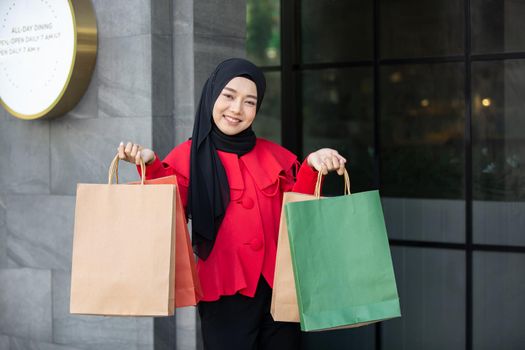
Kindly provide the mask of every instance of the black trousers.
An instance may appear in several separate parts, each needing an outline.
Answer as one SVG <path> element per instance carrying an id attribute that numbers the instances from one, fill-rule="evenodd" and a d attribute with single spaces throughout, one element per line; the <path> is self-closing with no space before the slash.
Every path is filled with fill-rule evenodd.
<path id="1" fill-rule="evenodd" d="M 223 296 L 219 300 L 211 302 L 199 302 L 198 308 L 201 319 L 201 326 L 205 350 L 297 350 L 300 346 L 300 328 L 299 323 L 281 322 L 274 321 L 270 312 L 272 290 L 261 275 L 254 298 L 238 294 L 231 296 Z"/>

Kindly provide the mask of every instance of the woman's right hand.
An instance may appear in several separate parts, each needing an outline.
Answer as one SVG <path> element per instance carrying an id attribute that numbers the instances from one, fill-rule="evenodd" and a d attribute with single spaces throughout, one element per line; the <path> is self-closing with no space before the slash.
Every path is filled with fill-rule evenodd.
<path id="1" fill-rule="evenodd" d="M 155 156 L 154 152 L 150 149 L 141 147 L 143 146 L 130 142 L 125 143 L 121 142 L 118 148 L 119 159 L 124 160 L 131 163 L 140 164 L 140 158 L 142 158 L 145 164 L 148 164 L 155 160 Z"/>

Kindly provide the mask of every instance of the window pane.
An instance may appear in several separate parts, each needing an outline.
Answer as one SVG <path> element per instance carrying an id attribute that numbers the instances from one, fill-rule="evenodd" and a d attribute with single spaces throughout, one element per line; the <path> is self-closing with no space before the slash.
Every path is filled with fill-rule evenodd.
<path id="1" fill-rule="evenodd" d="M 525 245 L 525 119 L 523 115 L 523 101 L 525 101 L 525 60 L 507 60 L 509 61 L 474 62 L 472 66 L 473 170 L 473 218 L 474 240 L 479 243 Z"/>
<path id="2" fill-rule="evenodd" d="M 464 45 L 464 6 L 463 1 L 451 0 L 400 0 L 396 1 L 386 0 L 380 0 L 380 52 L 382 58 L 394 58 L 449 55 L 462 54 Z"/>
<path id="3" fill-rule="evenodd" d="M 281 87 L 280 72 L 265 72 L 265 74 L 267 85 L 263 102 L 261 108 L 257 114 L 255 121 L 253 125 L 253 129 L 257 136 L 270 140 L 279 144 L 281 143 Z"/>
<path id="4" fill-rule="evenodd" d="M 348 349 L 371 350 L 375 350 L 375 326 L 372 325 L 350 329 L 316 332 L 301 332 L 302 342 L 301 350 L 333 350 Z"/>
<path id="5" fill-rule="evenodd" d="M 525 254 L 484 252 L 475 252 L 473 262 L 473 345 L 475 350 L 510 349 L 522 349 L 525 342 L 525 334 L 523 326 L 523 316 L 525 312 L 525 275 L 522 270 L 525 265 Z"/>
<path id="6" fill-rule="evenodd" d="M 384 215 L 389 237 L 397 239 L 461 243 L 465 242 L 465 200 L 443 199 L 400 198 L 392 197 L 383 197 L 382 200 Z"/>
<path id="7" fill-rule="evenodd" d="M 422 350 L 465 349 L 465 254 L 461 251 L 435 249 L 392 247 L 392 256 L 400 300 L 402 317 L 387 321 L 382 323 L 382 349 L 391 350 Z"/>
<path id="8" fill-rule="evenodd" d="M 471 0 L 472 34 L 472 51 L 477 53 L 525 51 L 525 1 L 521 0 Z"/>
<path id="9" fill-rule="evenodd" d="M 383 107 L 381 116 L 382 168 L 382 194 L 389 197 L 383 197 L 385 218 L 390 238 L 461 243 L 465 241 L 465 203 L 463 198 L 463 143 L 464 123 L 462 65 L 452 64 L 436 65 L 392 66 L 384 67 L 381 72 L 382 76 L 381 101 Z"/>
<path id="10" fill-rule="evenodd" d="M 280 65 L 280 0 L 247 0 L 247 37 L 246 42 L 247 58 L 252 61 L 257 65 L 264 66 Z"/>
<path id="11" fill-rule="evenodd" d="M 349 161 L 347 168 L 350 173 L 352 192 L 358 192 L 371 189 L 373 182 L 373 156 L 374 152 L 373 115 L 373 91 L 372 68 L 333 69 L 314 71 L 304 71 L 302 75 L 303 85 L 302 105 L 303 125 L 303 150 L 304 156 L 322 147 L 335 148 Z M 344 184 L 342 178 L 338 176 L 328 176 L 323 188 L 323 194 L 339 194 L 343 192 Z"/>
<path id="12" fill-rule="evenodd" d="M 301 0 L 301 34 L 302 62 L 308 63 L 319 62 L 331 62 L 372 59 L 373 55 L 373 1 L 365 0 L 330 0 L 326 1 L 312 0 Z"/>
<path id="13" fill-rule="evenodd" d="M 455 63 L 394 66 L 386 66 L 381 69 L 381 178 L 382 194 L 393 197 L 403 197 L 457 199 L 464 197 L 463 185 L 464 171 L 464 65 Z"/>

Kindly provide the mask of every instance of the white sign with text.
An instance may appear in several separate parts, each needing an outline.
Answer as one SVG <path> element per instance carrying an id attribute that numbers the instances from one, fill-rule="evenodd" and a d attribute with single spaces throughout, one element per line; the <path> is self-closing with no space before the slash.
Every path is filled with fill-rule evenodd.
<path id="1" fill-rule="evenodd" d="M 4 104 L 17 113 L 25 115 L 36 115 L 52 108 L 62 95 L 70 77 L 74 62 L 75 52 L 75 28 L 73 11 L 68 0 L 0 0 L 0 98 Z"/>

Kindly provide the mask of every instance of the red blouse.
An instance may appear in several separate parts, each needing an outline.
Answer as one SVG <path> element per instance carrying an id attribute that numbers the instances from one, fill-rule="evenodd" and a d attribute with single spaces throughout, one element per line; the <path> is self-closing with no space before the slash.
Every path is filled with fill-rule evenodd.
<path id="1" fill-rule="evenodd" d="M 257 139 L 256 145 L 252 151 L 240 157 L 235 154 L 217 151 L 229 181 L 231 200 L 217 235 L 215 245 L 207 260 L 198 260 L 197 267 L 203 293 L 202 301 L 215 301 L 222 295 L 231 295 L 239 293 L 253 298 L 261 273 L 271 287 L 273 286 L 277 241 L 283 192 L 290 191 L 313 194 L 318 173 L 304 161 L 299 170 L 295 182 L 293 175 L 293 168 L 298 165 L 296 156 L 281 146 L 263 139 Z M 183 206 L 186 208 L 189 177 L 191 141 L 186 141 L 172 150 L 162 162 L 157 159 L 147 167 L 146 178 L 151 179 L 176 174 Z"/>

